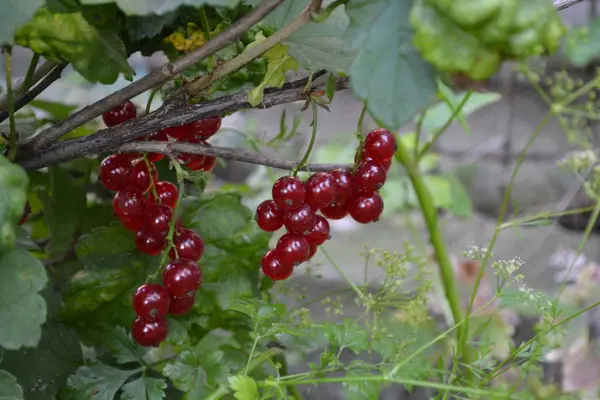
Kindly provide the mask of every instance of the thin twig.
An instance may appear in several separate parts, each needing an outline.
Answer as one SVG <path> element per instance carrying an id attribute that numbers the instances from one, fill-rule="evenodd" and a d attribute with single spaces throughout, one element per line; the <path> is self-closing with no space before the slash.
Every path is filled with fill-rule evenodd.
<path id="1" fill-rule="evenodd" d="M 28 169 L 36 169 L 74 159 L 89 154 L 96 154 L 107 151 L 116 151 L 124 143 L 129 142 L 139 137 L 148 135 L 166 127 L 187 124 L 210 116 L 221 115 L 245 108 L 252 108 L 248 102 L 247 92 L 242 92 L 230 96 L 226 96 L 210 101 L 198 104 L 189 104 L 173 101 L 167 101 L 155 112 L 126 122 L 115 127 L 104 129 L 88 136 L 64 141 L 32 154 L 19 154 L 18 160 L 19 164 Z M 307 82 L 306 78 L 287 83 L 281 88 L 267 88 L 262 103 L 256 108 L 267 108 L 304 99 L 304 87 Z M 337 90 L 347 89 L 349 82 L 349 78 L 340 78 L 337 82 Z M 325 82 L 313 85 L 313 89 L 324 88 Z M 316 72 L 312 77 L 319 76 Z"/>
<path id="2" fill-rule="evenodd" d="M 55 63 L 50 61 L 45 60 L 39 64 L 35 71 L 31 80 L 32 85 L 38 82 L 52 70 L 56 65 Z M 21 92 L 25 82 L 25 78 L 20 78 L 15 81 L 13 85 L 13 90 L 17 93 Z M 7 105 L 7 97 L 5 93 L 3 96 L 0 96 L 0 110 L 5 110 Z"/>
<path id="3" fill-rule="evenodd" d="M 196 50 L 172 62 L 166 63 L 161 67 L 127 86 L 84 108 L 63 121 L 43 131 L 24 147 L 28 151 L 36 151 L 51 144 L 62 136 L 107 111 L 140 94 L 161 84 L 174 77 L 189 67 L 231 44 L 283 2 L 283 0 L 264 0 L 255 8 L 241 19 L 237 21 L 228 29 Z"/>
<path id="4" fill-rule="evenodd" d="M 585 0 L 554 0 L 553 3 L 556 9 L 560 11 L 568 8 Z"/>

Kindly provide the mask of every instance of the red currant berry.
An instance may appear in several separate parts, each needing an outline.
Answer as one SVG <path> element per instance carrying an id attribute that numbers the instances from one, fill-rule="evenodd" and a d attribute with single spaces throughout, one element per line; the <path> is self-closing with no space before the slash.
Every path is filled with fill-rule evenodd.
<path id="1" fill-rule="evenodd" d="M 171 208 L 172 209 L 174 208 L 178 200 L 179 193 L 177 187 L 173 183 L 166 181 L 160 181 L 155 184 L 155 189 L 158 196 L 158 202 Z M 155 199 L 153 194 L 149 195 L 150 203 L 157 203 L 157 200 Z"/>
<path id="2" fill-rule="evenodd" d="M 25 208 L 24 206 L 24 211 L 20 219 L 17 224 L 20 225 L 24 224 L 27 220 L 31 212 L 31 207 L 29 201 L 26 201 Z"/>
<path id="3" fill-rule="evenodd" d="M 342 219 L 347 216 L 348 212 L 346 208 L 346 203 L 333 203 L 328 206 L 320 210 L 321 212 L 326 218 L 334 220 L 338 220 Z"/>
<path id="4" fill-rule="evenodd" d="M 255 219 L 259 227 L 264 231 L 269 232 L 273 232 L 279 230 L 283 225 L 283 220 L 281 212 L 273 200 L 265 200 L 258 206 L 256 212 Z"/>
<path id="5" fill-rule="evenodd" d="M 146 214 L 145 216 L 146 222 L 144 230 L 150 235 L 158 238 L 160 237 L 164 237 L 168 234 L 172 217 L 172 209 L 164 204 L 150 204 L 147 208 Z"/>
<path id="6" fill-rule="evenodd" d="M 330 173 L 316 173 L 310 176 L 306 182 L 306 201 L 313 209 L 317 210 L 327 206 L 332 202 L 333 202 L 337 195 L 337 189 L 335 179 Z"/>
<path id="7" fill-rule="evenodd" d="M 136 117 L 137 113 L 135 106 L 131 101 L 126 101 L 126 102 L 108 111 L 103 113 L 103 118 L 104 124 L 108 127 L 116 126 L 128 120 L 132 119 Z"/>
<path id="8" fill-rule="evenodd" d="M 166 339 L 168 332 L 168 327 L 167 320 L 164 318 L 158 319 L 154 321 L 148 321 L 138 316 L 133 322 L 131 332 L 133 339 L 139 344 L 146 347 L 153 347 L 157 346 Z"/>
<path id="9" fill-rule="evenodd" d="M 309 245 L 310 249 L 309 254 L 306 260 L 307 261 L 308 261 L 313 258 L 316 253 L 318 249 L 318 245 L 314 244 L 309 242 Z"/>
<path id="10" fill-rule="evenodd" d="M 386 181 L 387 175 L 384 168 L 382 167 L 380 163 L 372 161 L 367 161 L 360 164 L 357 168 L 354 175 L 353 182 L 354 186 L 358 192 L 367 194 L 372 193 L 380 189 Z"/>
<path id="11" fill-rule="evenodd" d="M 364 144 L 364 149 L 367 155 L 377 160 L 383 160 L 392 158 L 395 154 L 397 145 L 394 135 L 386 129 L 379 128 L 372 131 L 366 136 Z"/>
<path id="12" fill-rule="evenodd" d="M 202 273 L 194 261 L 183 259 L 178 259 L 170 262 L 163 271 L 162 277 L 163 283 L 169 294 L 173 297 L 182 297 L 187 294 L 195 292 L 200 286 L 202 281 Z"/>
<path id="13" fill-rule="evenodd" d="M 140 231 L 145 225 L 145 220 L 141 217 L 130 218 L 128 217 L 119 217 L 119 218 L 121 222 L 124 226 L 127 229 L 134 232 Z"/>
<path id="14" fill-rule="evenodd" d="M 193 308 L 195 300 L 195 295 L 186 295 L 182 297 L 177 297 L 171 298 L 171 301 L 169 310 L 169 314 L 174 315 L 180 315 L 184 314 L 188 312 Z"/>
<path id="15" fill-rule="evenodd" d="M 163 130 L 158 132 L 144 137 L 137 138 L 136 141 L 168 141 L 168 136 Z M 164 154 L 158 153 L 154 153 L 150 152 L 152 153 L 147 153 L 147 157 L 150 162 L 158 162 L 164 158 Z"/>
<path id="16" fill-rule="evenodd" d="M 279 259 L 277 252 L 274 250 L 269 250 L 263 257 L 261 261 L 261 267 L 264 275 L 275 281 L 282 280 L 286 279 L 292 274 L 294 267 L 292 263 L 286 263 Z"/>
<path id="17" fill-rule="evenodd" d="M 295 177 L 289 176 L 285 176 L 278 179 L 274 184 L 272 188 L 272 197 L 277 206 L 283 211 L 293 210 L 298 208 L 305 202 L 306 192 L 304 183 Z"/>
<path id="18" fill-rule="evenodd" d="M 360 195 L 353 198 L 347 203 L 347 209 L 354 220 L 364 224 L 377 221 L 384 208 L 384 204 L 382 199 L 378 193 L 376 192 L 367 195 Z"/>
<path id="19" fill-rule="evenodd" d="M 156 284 L 144 284 L 138 288 L 133 296 L 132 302 L 133 308 L 137 315 L 146 320 L 150 321 L 164 318 L 169 309 L 170 303 L 170 297 L 163 286 Z"/>
<path id="20" fill-rule="evenodd" d="M 363 149 L 363 152 L 361 156 L 361 161 L 364 162 L 374 162 L 378 163 L 384 168 L 386 172 L 388 172 L 391 166 L 393 159 L 394 158 L 379 160 L 377 160 L 367 155 L 366 154 Z"/>
<path id="21" fill-rule="evenodd" d="M 173 138 L 178 140 L 185 141 L 194 137 L 194 132 L 192 124 L 184 124 L 186 125 L 174 126 L 165 128 L 161 131 Z"/>
<path id="22" fill-rule="evenodd" d="M 290 263 L 295 265 L 305 261 L 308 257 L 310 250 L 309 243 L 304 236 L 287 233 L 280 238 L 276 246 L 275 250 L 280 261 L 284 263 Z"/>
<path id="23" fill-rule="evenodd" d="M 144 230 L 141 230 L 136 233 L 135 243 L 138 250 L 143 253 L 152 256 L 158 255 L 162 252 L 166 245 L 166 241 L 164 237 L 155 236 Z"/>
<path id="24" fill-rule="evenodd" d="M 112 203 L 115 214 L 122 219 L 124 218 L 129 219 L 142 219 L 146 209 L 146 198 L 143 192 L 137 190 L 125 189 L 116 193 Z"/>
<path id="25" fill-rule="evenodd" d="M 284 224 L 286 228 L 290 233 L 303 234 L 308 233 L 314 226 L 316 222 L 316 214 L 314 210 L 307 204 L 302 204 L 299 208 L 285 212 L 283 218 Z"/>
<path id="26" fill-rule="evenodd" d="M 332 170 L 328 172 L 335 180 L 335 184 L 337 191 L 335 202 L 339 202 L 344 203 L 348 198 L 352 196 L 353 192 L 352 178 L 352 174 L 350 170 L 342 168 Z"/>
<path id="27" fill-rule="evenodd" d="M 196 122 L 194 125 L 194 132 L 195 136 L 200 138 L 207 139 L 217 133 L 221 126 L 222 120 L 221 116 L 212 116 Z"/>
<path id="28" fill-rule="evenodd" d="M 190 170 L 197 171 L 203 171 L 210 172 L 216 165 L 217 160 L 215 156 L 205 155 L 207 156 L 202 156 L 202 160 L 191 162 L 186 165 Z"/>
<path id="29" fill-rule="evenodd" d="M 158 174 L 157 170 L 154 165 L 150 162 L 150 173 L 148 166 L 144 160 L 139 160 L 134 164 L 128 179 L 128 183 L 131 188 L 139 190 L 144 192 L 150 188 L 151 184 L 158 181 Z"/>
<path id="30" fill-rule="evenodd" d="M 194 231 L 187 229 L 181 229 L 180 231 L 175 233 L 173 240 L 174 248 L 171 249 L 168 256 L 172 259 L 180 258 L 194 261 L 198 261 L 202 257 L 204 250 L 204 243 L 201 237 Z M 174 250 L 178 251 L 176 254 Z"/>
<path id="31" fill-rule="evenodd" d="M 129 177 L 132 167 L 131 156 L 127 154 L 115 154 L 107 157 L 101 162 L 99 170 L 99 179 L 106 188 L 113 191 L 121 190 L 127 186 Z"/>
<path id="32" fill-rule="evenodd" d="M 320 215 L 317 215 L 315 224 L 313 228 L 305 237 L 310 244 L 320 245 L 330 238 L 330 226 L 326 218 Z"/>

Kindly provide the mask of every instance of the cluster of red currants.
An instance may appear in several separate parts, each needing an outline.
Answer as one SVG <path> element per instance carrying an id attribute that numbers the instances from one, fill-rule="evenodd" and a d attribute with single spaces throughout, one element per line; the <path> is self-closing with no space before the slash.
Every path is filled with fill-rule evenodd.
<path id="1" fill-rule="evenodd" d="M 100 164 L 99 179 L 107 189 L 117 192 L 113 199 L 113 209 L 126 229 L 136 232 L 135 244 L 138 250 L 149 255 L 158 255 L 168 246 L 167 237 L 170 229 L 174 209 L 179 197 L 179 192 L 176 186 L 170 182 L 158 180 L 158 172 L 153 163 L 163 158 L 162 154 L 149 153 L 145 156 L 138 154 L 116 154 L 106 157 Z M 138 288 L 133 297 L 133 307 L 138 315 L 132 326 L 132 336 L 137 343 L 146 346 L 156 346 L 166 338 L 168 329 L 165 317 L 167 313 L 173 315 L 183 314 L 191 310 L 194 304 L 196 290 L 201 286 L 202 272 L 197 264 L 204 251 L 204 244 L 202 239 L 197 233 L 182 226 L 181 221 L 177 219 L 171 248 L 168 254 L 171 262 L 163 269 L 162 284 L 145 284 Z M 194 141 L 199 137 L 209 137 L 220 128 L 220 119 L 215 125 L 215 118 L 187 125 L 165 129 L 141 140 L 168 140 L 167 135 L 182 140 Z M 136 117 L 135 106 L 129 101 L 103 114 L 104 123 L 108 126 L 114 126 Z M 207 157 L 188 154 L 179 156 L 186 159 L 188 168 L 210 170 L 215 162 L 206 162 Z M 198 131 L 203 133 L 195 136 Z"/>
<path id="2" fill-rule="evenodd" d="M 273 280 L 284 280 L 291 275 L 295 266 L 311 259 L 320 245 L 330 238 L 330 226 L 327 219 L 339 220 L 349 215 L 356 221 L 364 224 L 377 221 L 383 211 L 384 205 L 378 191 L 384 184 L 396 150 L 396 143 L 394 135 L 385 129 L 375 129 L 366 136 L 360 156 L 360 161 L 354 170 L 344 169 L 335 169 L 325 172 L 314 173 L 304 182 L 293 176 L 285 176 L 277 180 L 272 187 L 272 200 L 266 200 L 257 207 L 255 219 L 262 230 L 273 233 L 285 225 L 287 232 L 278 241 L 276 247 L 265 254 L 261 263 L 263 273 Z M 318 210 L 322 215 L 317 214 Z"/>

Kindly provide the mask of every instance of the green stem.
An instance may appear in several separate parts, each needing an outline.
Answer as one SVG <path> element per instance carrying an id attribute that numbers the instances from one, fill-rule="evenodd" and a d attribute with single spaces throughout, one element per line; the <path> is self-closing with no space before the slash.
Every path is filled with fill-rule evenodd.
<path id="1" fill-rule="evenodd" d="M 34 53 L 32 57 L 22 86 L 20 90 L 20 93 L 25 93 L 31 86 L 33 82 L 33 78 L 35 70 L 39 61 L 40 57 L 37 53 Z"/>
<path id="2" fill-rule="evenodd" d="M 357 127 L 356 135 L 362 147 L 362 144 L 364 140 L 363 133 L 362 135 L 363 129 L 364 117 L 365 117 L 367 109 L 367 105 L 366 101 L 364 102 L 363 103 L 363 107 L 360 115 L 358 120 Z"/>
<path id="3" fill-rule="evenodd" d="M 363 293 L 360 289 L 344 272 L 337 264 L 323 246 L 321 246 L 320 249 L 323 254 L 341 276 L 357 295 L 361 300 L 363 297 Z"/>
<path id="4" fill-rule="evenodd" d="M 452 264 L 440 230 L 438 226 L 437 211 L 430 192 L 426 185 L 418 167 L 404 144 L 398 140 L 398 148 L 396 154 L 398 161 L 404 165 L 411 181 L 419 202 L 420 206 L 430 237 L 430 242 L 434 248 L 446 298 L 450 306 L 455 324 L 460 323 L 463 319 L 460 303 L 460 299 L 454 275 Z M 464 343 L 458 342 L 458 354 L 464 356 L 464 361 L 467 365 L 474 360 L 470 350 L 466 348 Z M 466 337 L 465 324 L 457 327 L 456 332 L 457 338 Z"/>
<path id="5" fill-rule="evenodd" d="M 5 68 L 5 76 L 7 91 L 7 103 L 9 115 L 9 124 L 10 134 L 9 138 L 10 142 L 8 158 L 11 162 L 15 159 L 17 151 L 17 144 L 14 105 L 14 96 L 12 82 L 12 60 L 11 53 L 12 49 L 9 47 L 4 48 Z"/>
<path id="6" fill-rule="evenodd" d="M 420 138 L 422 131 L 422 127 L 428 108 L 427 106 L 420 114 L 416 124 L 415 135 L 414 152 L 413 157 L 416 159 L 420 158 L 419 157 L 419 150 Z"/>
<path id="7" fill-rule="evenodd" d="M 160 202 L 160 199 L 156 190 L 156 183 L 153 178 L 152 171 L 154 167 L 153 166 L 148 159 L 147 155 L 145 154 L 144 153 L 143 159 L 146 165 L 150 178 L 151 182 L 150 183 L 150 188 L 152 192 L 152 194 L 154 198 L 157 202 Z"/>
<path id="8" fill-rule="evenodd" d="M 281 366 L 279 372 L 279 376 L 288 376 L 288 367 L 286 359 L 284 354 L 281 352 L 273 356 L 273 359 Z M 292 396 L 297 400 L 301 400 L 303 399 L 297 388 L 295 384 L 290 384 L 288 389 Z"/>
<path id="9" fill-rule="evenodd" d="M 212 39 L 211 38 L 211 34 L 208 20 L 204 6 L 200 6 L 200 18 L 201 26 L 203 30 L 204 34 L 204 38 L 205 42 L 207 42 Z M 207 70 L 208 74 L 212 72 L 213 68 L 214 57 L 212 56 L 208 58 Z"/>
<path id="10" fill-rule="evenodd" d="M 296 176 L 299 170 L 304 167 L 308 164 L 308 160 L 313 149 L 316 137 L 318 121 L 318 114 L 317 105 L 315 101 L 311 101 L 311 108 L 313 117 L 312 122 L 312 131 L 310 141 L 307 149 L 302 159 L 292 172 L 292 176 Z"/>
<path id="11" fill-rule="evenodd" d="M 152 90 L 147 101 L 145 112 L 146 115 L 150 113 L 151 106 L 154 98 L 159 91 L 162 86 L 160 86 L 153 89 Z"/>
<path id="12" fill-rule="evenodd" d="M 255 351 L 258 344 L 258 341 L 262 338 L 261 336 L 257 334 L 253 343 L 247 362 L 246 366 L 243 373 L 244 375 L 248 375 L 249 370 L 254 354 Z"/>

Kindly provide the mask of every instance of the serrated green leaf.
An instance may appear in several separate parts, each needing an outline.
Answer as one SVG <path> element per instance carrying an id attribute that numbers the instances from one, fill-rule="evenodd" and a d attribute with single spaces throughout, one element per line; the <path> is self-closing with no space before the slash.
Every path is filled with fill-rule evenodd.
<path id="1" fill-rule="evenodd" d="M 132 79 L 134 72 L 127 62 L 127 54 L 125 46 L 115 31 L 107 28 L 97 28 L 88 23 L 80 13 L 58 14 L 53 14 L 46 9 L 40 9 L 32 20 L 18 29 L 15 35 L 16 44 L 30 48 L 37 53 L 57 62 L 68 62 L 72 64 L 75 70 L 90 82 L 99 82 L 103 84 L 113 84 L 121 72 L 126 79 Z"/>
<path id="2" fill-rule="evenodd" d="M 139 370 L 122 370 L 108 366 L 98 362 L 91 366 L 83 366 L 78 368 L 75 375 L 68 377 L 68 385 L 71 390 L 71 398 L 74 400 L 86 400 L 90 399 L 97 400 L 113 400 L 117 392 L 124 384 L 127 379 L 133 375 L 139 372 Z"/>
<path id="3" fill-rule="evenodd" d="M 165 398 L 165 394 L 164 389 L 168 386 L 164 379 L 145 377 L 140 377 L 139 379 L 129 382 L 123 386 L 123 392 L 121 398 L 123 400 L 159 400 Z"/>
<path id="4" fill-rule="evenodd" d="M 3 11 L 2 16 L 0 19 L 0 44 L 13 43 L 13 35 L 18 26 L 26 22 L 33 17 L 38 8 L 44 4 L 44 0 L 28 0 L 24 1 L 13 1 L 3 4 Z"/>
<path id="5" fill-rule="evenodd" d="M 358 354 L 368 348 L 369 344 L 368 332 L 362 327 L 358 326 L 357 322 L 349 318 L 345 318 L 342 324 L 328 323 L 324 324 L 324 329 L 332 346 L 339 349 L 344 348 L 348 348 L 356 354 Z"/>
<path id="6" fill-rule="evenodd" d="M 406 0 L 353 0 L 346 5 L 346 11 L 351 20 L 345 35 L 347 43 L 358 51 L 350 72 L 352 86 L 355 94 L 360 98 L 367 101 L 367 107 L 374 117 L 389 129 L 396 130 L 406 123 L 420 110 L 427 106 L 434 97 L 436 89 L 435 73 L 432 67 L 424 61 L 412 44 L 412 32 L 409 22 L 409 14 L 412 1 Z"/>
<path id="7" fill-rule="evenodd" d="M 46 286 L 48 279 L 42 263 L 24 250 L 14 250 L 3 255 L 0 261 L 0 320 L 5 322 L 0 325 L 0 345 L 6 349 L 15 350 L 23 346 L 34 347 L 38 344 L 41 336 L 41 325 L 46 321 L 46 305 L 44 300 L 38 293 Z"/>
<path id="8" fill-rule="evenodd" d="M 0 370 L 0 400 L 23 400 L 23 392 L 15 377 L 11 375 L 11 374 L 4 370 Z"/>
<path id="9" fill-rule="evenodd" d="M 182 5 L 189 5 L 194 7 L 198 7 L 202 5 L 206 5 L 228 7 L 234 7 L 240 0 L 147 0 L 143 1 L 135 0 L 81 0 L 82 5 L 91 5 L 115 2 L 122 11 L 128 15 L 141 15 L 156 14 L 160 15 L 176 9 Z"/>
<path id="10" fill-rule="evenodd" d="M 122 327 L 107 327 L 104 331 L 103 335 L 107 346 L 110 350 L 112 355 L 119 364 L 124 364 L 134 362 L 142 364 L 142 360 L 144 356 L 148 351 L 148 350 L 132 342 L 127 331 Z"/>
<path id="11" fill-rule="evenodd" d="M 233 376 L 228 379 L 230 386 L 234 393 L 234 397 L 238 400 L 255 400 L 259 398 L 258 388 L 254 379 L 248 376 L 243 376 L 239 375 L 237 376 Z"/>

